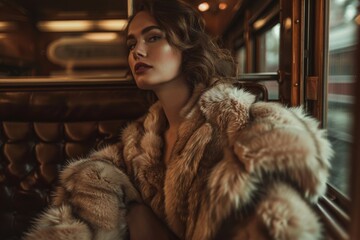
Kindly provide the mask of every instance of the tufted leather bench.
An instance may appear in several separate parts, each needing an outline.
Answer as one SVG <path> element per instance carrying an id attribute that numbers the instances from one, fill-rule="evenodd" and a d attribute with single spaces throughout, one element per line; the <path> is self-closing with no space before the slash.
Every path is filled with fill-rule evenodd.
<path id="1" fill-rule="evenodd" d="M 29 87 L 12 87 L 5 88 L 0 86 L 0 239 L 20 239 L 22 235 L 31 224 L 31 220 L 46 207 L 49 202 L 49 194 L 53 189 L 58 177 L 58 173 L 69 158 L 78 158 L 85 155 L 92 150 L 113 142 L 118 138 L 118 134 L 127 122 L 143 115 L 151 103 L 153 99 L 148 93 L 138 90 L 130 81 L 109 86 L 77 86 Z"/>

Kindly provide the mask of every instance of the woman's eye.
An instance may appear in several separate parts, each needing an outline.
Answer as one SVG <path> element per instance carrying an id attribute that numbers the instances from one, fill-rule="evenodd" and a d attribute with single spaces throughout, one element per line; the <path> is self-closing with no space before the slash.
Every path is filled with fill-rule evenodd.
<path id="1" fill-rule="evenodd" d="M 130 50 L 130 51 L 134 49 L 135 48 L 135 44 L 127 44 L 128 50 Z"/>
<path id="2" fill-rule="evenodd" d="M 155 35 L 148 38 L 149 43 L 150 42 L 154 42 L 162 38 L 160 37 L 162 36 Z"/>

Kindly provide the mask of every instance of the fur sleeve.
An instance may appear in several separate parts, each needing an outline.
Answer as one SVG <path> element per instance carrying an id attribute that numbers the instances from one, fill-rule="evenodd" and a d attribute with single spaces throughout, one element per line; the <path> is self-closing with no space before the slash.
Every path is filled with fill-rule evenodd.
<path id="1" fill-rule="evenodd" d="M 118 167 L 119 158 L 121 158 L 116 146 L 112 145 L 104 148 L 98 151 L 93 152 L 89 157 L 70 162 L 60 174 L 60 187 L 64 191 L 57 191 L 54 196 L 53 203 L 57 205 L 66 200 L 68 196 L 67 193 L 76 194 L 84 194 L 92 187 L 91 191 L 94 192 L 98 191 L 99 197 L 103 197 L 105 202 L 106 194 L 113 194 L 126 203 L 133 201 L 141 201 L 139 194 L 130 181 L 129 178 L 123 170 Z"/>
<path id="2" fill-rule="evenodd" d="M 234 214 L 221 224 L 222 225 L 215 239 L 246 239 L 267 240 L 271 239 L 312 240 L 318 240 L 322 239 L 323 229 L 318 217 L 312 209 L 299 194 L 299 193 L 286 183 L 278 182 L 273 182 L 267 186 L 258 202 L 255 211 L 245 217 L 240 214 Z"/>
<path id="3" fill-rule="evenodd" d="M 200 204 L 194 226 L 188 230 L 187 235 L 189 239 L 212 239 L 218 232 L 221 225 L 234 214 L 237 225 L 232 229 L 234 238 L 226 237 L 221 239 L 290 239 L 298 240 L 314 239 L 321 239 L 322 227 L 311 207 L 308 203 L 317 201 L 320 196 L 324 194 L 330 166 L 329 160 L 332 155 L 331 147 L 324 130 L 318 129 L 318 121 L 306 116 L 301 108 L 286 108 L 279 104 L 260 102 L 249 105 L 249 116 L 248 121 L 241 122 L 235 131 L 226 131 L 229 140 L 225 142 L 224 151 L 222 157 L 210 171 L 199 198 Z M 226 127 L 229 122 L 235 124 L 239 122 L 228 118 L 224 125 Z M 223 119 L 223 115 L 217 119 Z M 234 136 L 234 142 L 231 141 Z"/>
<path id="4" fill-rule="evenodd" d="M 305 115 L 302 108 L 286 108 L 279 104 L 275 103 L 258 102 L 252 105 L 250 109 L 250 115 L 252 120 L 248 127 L 241 131 L 234 146 L 234 151 L 239 160 L 243 163 L 248 172 L 260 176 L 264 174 L 284 176 L 300 187 L 305 197 L 312 202 L 316 202 L 320 196 L 324 195 L 326 188 L 326 183 L 329 173 L 330 166 L 329 161 L 333 153 L 331 146 L 326 137 L 326 131 L 318 128 L 318 122 L 314 119 Z"/>
<path id="5" fill-rule="evenodd" d="M 43 239 L 57 239 L 61 240 L 70 239 L 124 239 L 126 231 L 126 221 L 125 219 L 127 203 L 134 201 L 142 202 L 139 194 L 130 181 L 128 177 L 121 169 L 117 167 L 120 157 L 116 146 L 109 146 L 101 150 L 92 153 L 89 157 L 70 162 L 60 174 L 60 178 L 59 185 L 53 197 L 51 206 L 35 221 L 35 225 L 31 231 L 27 234 L 26 240 Z"/>

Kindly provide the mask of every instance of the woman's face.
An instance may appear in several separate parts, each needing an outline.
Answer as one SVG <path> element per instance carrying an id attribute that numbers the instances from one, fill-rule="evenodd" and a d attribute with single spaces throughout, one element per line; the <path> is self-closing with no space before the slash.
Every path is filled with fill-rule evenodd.
<path id="1" fill-rule="evenodd" d="M 180 73 L 182 58 L 182 54 L 180 50 L 170 45 L 166 38 L 165 32 L 160 27 L 152 15 L 145 11 L 141 11 L 133 19 L 128 29 L 127 44 L 129 51 L 128 62 L 138 87 L 144 89 L 153 89 L 162 84 L 167 83 L 177 78 L 181 75 Z"/>

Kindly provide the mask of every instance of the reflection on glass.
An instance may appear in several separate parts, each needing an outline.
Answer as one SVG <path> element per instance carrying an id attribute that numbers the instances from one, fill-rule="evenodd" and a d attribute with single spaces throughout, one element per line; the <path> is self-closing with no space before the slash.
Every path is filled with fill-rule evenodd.
<path id="1" fill-rule="evenodd" d="M 280 24 L 278 23 L 273 27 L 260 36 L 260 40 L 259 53 L 260 57 L 259 66 L 259 72 L 275 72 L 278 70 L 279 64 L 279 58 L 280 36 Z"/>
<path id="2" fill-rule="evenodd" d="M 280 24 L 278 23 L 259 37 L 259 43 L 260 41 L 259 50 L 259 57 L 260 57 L 259 61 L 258 72 L 277 72 L 279 67 L 279 59 L 280 37 Z M 267 87 L 269 94 L 269 99 L 274 100 L 279 98 L 279 90 L 278 82 L 274 81 L 269 82 L 261 82 Z"/>
<path id="3" fill-rule="evenodd" d="M 330 178 L 330 183 L 335 187 L 348 196 L 349 159 L 350 145 L 352 141 L 352 106 L 354 102 L 353 90 L 354 84 L 354 58 L 356 39 L 356 25 L 355 21 L 357 0 L 330 0 L 329 31 L 329 51 L 328 55 L 329 59 L 328 94 L 328 107 L 327 118 L 329 137 L 333 145 L 335 155 L 332 161 L 332 172 Z"/>
<path id="4" fill-rule="evenodd" d="M 238 74 L 244 74 L 246 71 L 246 51 L 245 46 L 243 46 L 237 50 L 236 54 L 237 70 Z"/>

